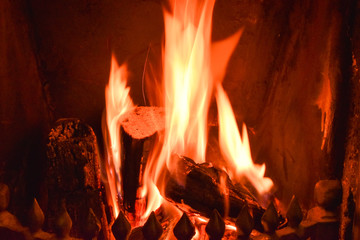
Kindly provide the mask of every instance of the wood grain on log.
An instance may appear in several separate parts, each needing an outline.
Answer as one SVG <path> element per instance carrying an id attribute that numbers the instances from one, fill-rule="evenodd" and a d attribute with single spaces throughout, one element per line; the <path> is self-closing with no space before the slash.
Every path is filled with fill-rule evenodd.
<path id="1" fill-rule="evenodd" d="M 96 137 L 91 127 L 77 119 L 61 119 L 56 122 L 56 126 L 50 132 L 47 152 L 48 160 L 47 178 L 48 198 L 48 205 L 46 213 L 46 226 L 50 231 L 54 231 L 54 223 L 57 216 L 59 215 L 62 203 L 65 199 L 67 210 L 73 222 L 71 236 L 78 237 L 83 237 L 82 226 L 86 219 L 90 208 L 93 210 L 96 216 L 101 222 L 103 228 L 107 226 L 107 222 L 106 215 L 102 207 L 99 163 L 99 158 Z M 109 229 L 102 229 L 103 238 L 107 239 Z"/>

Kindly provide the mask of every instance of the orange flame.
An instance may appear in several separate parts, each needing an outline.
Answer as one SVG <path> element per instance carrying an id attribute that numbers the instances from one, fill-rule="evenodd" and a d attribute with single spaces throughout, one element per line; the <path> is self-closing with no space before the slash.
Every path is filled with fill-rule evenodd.
<path id="1" fill-rule="evenodd" d="M 207 117 L 211 98 L 216 84 L 216 95 L 219 111 L 221 149 L 231 169 L 230 174 L 233 179 L 238 179 L 242 176 L 246 175 L 262 194 L 272 187 L 272 181 L 264 177 L 265 165 L 260 166 L 253 164 L 250 153 L 250 148 L 245 129 L 241 140 L 230 104 L 220 84 L 225 74 L 226 66 L 235 48 L 242 33 L 242 29 L 227 39 L 211 45 L 211 29 L 214 0 L 202 1 L 192 1 L 188 0 L 182 1 L 170 0 L 171 13 L 164 9 L 165 32 L 165 42 L 163 52 L 163 90 L 155 95 L 163 95 L 163 102 L 159 104 L 165 106 L 165 130 L 148 162 L 144 175 L 145 183 L 143 195 L 154 196 L 147 201 L 154 203 L 148 206 L 145 216 L 160 206 L 163 200 L 161 196 L 166 183 L 164 171 L 168 170 L 173 173 L 176 169 L 177 163 L 173 161 L 172 154 L 183 155 L 192 158 L 195 162 L 200 163 L 205 161 L 205 153 L 207 142 Z M 185 184 L 181 179 L 177 179 L 180 184 Z"/>
<path id="2" fill-rule="evenodd" d="M 147 218 L 151 212 L 162 206 L 171 214 L 177 215 L 181 214 L 171 204 L 167 204 L 163 197 L 167 171 L 173 173 L 176 169 L 177 164 L 172 156 L 176 154 L 189 157 L 198 163 L 204 162 L 207 139 L 208 121 L 207 117 L 212 96 L 216 85 L 216 99 L 218 108 L 220 147 L 225 159 L 228 163 L 228 173 L 233 180 L 240 180 L 241 176 L 246 176 L 258 190 L 260 194 L 268 191 L 272 185 L 272 180 L 264 177 L 265 165 L 260 166 L 253 163 L 250 152 L 250 148 L 245 125 L 243 127 L 243 134 L 241 138 L 229 100 L 221 85 L 222 80 L 226 72 L 226 67 L 231 55 L 235 48 L 242 33 L 242 29 L 227 39 L 217 43 L 211 44 L 211 34 L 212 16 L 215 0 L 194 1 L 188 0 L 170 0 L 170 6 L 171 12 L 164 8 L 165 34 L 165 42 L 163 52 L 163 81 L 161 90 L 157 92 L 147 92 L 163 100 L 158 104 L 165 107 L 165 132 L 158 132 L 158 141 L 148 158 L 143 178 L 142 197 L 147 198 L 147 208 L 143 216 L 143 220 Z M 120 192 L 120 145 L 119 130 L 121 118 L 125 112 L 130 111 L 134 106 L 129 96 L 129 90 L 126 86 L 126 66 L 118 67 L 113 57 L 109 84 L 106 88 L 106 128 L 109 133 L 107 172 L 108 182 L 108 191 L 114 205 L 115 217 L 118 213 L 117 197 Z M 227 190 L 223 189 L 223 194 L 227 196 Z M 182 179 L 177 179 L 183 185 Z"/>
<path id="3" fill-rule="evenodd" d="M 167 159 L 170 160 L 170 154 L 175 153 L 188 156 L 198 162 L 204 162 L 207 138 L 207 115 L 213 87 L 210 66 L 210 56 L 211 22 L 214 0 L 208 1 L 171 1 L 173 12 L 172 14 L 164 10 L 165 32 L 165 45 L 163 59 L 164 71 L 163 75 L 165 92 L 166 127 L 165 142 L 168 152 Z"/>
<path id="4" fill-rule="evenodd" d="M 102 126 L 104 137 L 105 145 L 107 148 L 107 160 L 105 164 L 106 174 L 107 179 L 104 180 L 108 199 L 108 202 L 112 204 L 113 209 L 113 213 L 116 218 L 119 213 L 118 198 L 121 192 L 121 179 L 120 175 L 121 161 L 121 151 L 120 128 L 121 117 L 127 112 L 133 109 L 134 105 L 129 96 L 130 87 L 126 87 L 128 74 L 126 65 L 119 66 L 114 56 L 112 55 L 109 82 L 105 89 L 106 113 L 104 116 Z"/>
<path id="5" fill-rule="evenodd" d="M 234 180 L 239 180 L 239 177 L 246 176 L 259 193 L 262 194 L 270 190 L 273 185 L 273 183 L 271 179 L 264 177 L 265 171 L 265 164 L 259 165 L 254 164 L 252 160 L 249 141 L 245 124 L 243 124 L 242 137 L 241 139 L 234 114 L 229 100 L 224 90 L 219 83 L 216 88 L 216 98 L 218 107 L 219 129 L 219 142 L 222 153 L 230 166 L 228 170 L 230 177 Z"/>
<path id="6" fill-rule="evenodd" d="M 165 132 L 151 157 L 149 159 L 144 175 L 147 183 L 142 194 L 151 194 L 157 198 L 155 206 L 148 206 L 147 213 L 151 212 L 162 201 L 158 193 L 162 193 L 165 182 L 164 175 L 164 171 L 166 167 L 171 171 L 175 168 L 176 162 L 171 161 L 173 154 L 185 155 L 193 159 L 197 162 L 204 162 L 207 139 L 207 117 L 213 85 L 210 68 L 211 50 L 210 52 L 212 10 L 214 5 L 214 0 L 206 1 L 174 1 L 170 2 L 172 12 L 170 14 L 164 7 L 165 37 L 165 42 L 163 52 L 163 102 L 161 105 L 165 105 Z M 153 189 L 157 187 L 160 191 Z"/>

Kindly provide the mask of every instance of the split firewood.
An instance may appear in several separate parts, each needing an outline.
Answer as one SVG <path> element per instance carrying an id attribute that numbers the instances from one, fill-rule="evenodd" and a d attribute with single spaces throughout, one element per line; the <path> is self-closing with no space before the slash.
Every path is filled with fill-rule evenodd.
<path id="1" fill-rule="evenodd" d="M 209 217 L 214 209 L 217 209 L 222 216 L 226 215 L 230 218 L 236 219 L 243 207 L 248 206 L 249 210 L 252 212 L 256 229 L 262 230 L 261 223 L 261 218 L 265 210 L 260 205 L 255 198 L 243 184 L 233 184 L 228 176 L 224 171 L 214 167 L 207 163 L 197 164 L 192 160 L 186 157 L 181 157 L 175 156 L 174 162 L 176 160 L 178 164 L 175 172 L 169 174 L 167 184 L 165 190 L 165 197 L 170 201 L 174 202 L 180 208 L 190 208 L 208 217 Z M 220 177 L 226 177 L 225 185 L 220 183 Z M 226 194 L 224 194 L 224 187 L 226 187 Z"/>
<path id="2" fill-rule="evenodd" d="M 97 218 L 101 222 L 103 239 L 108 239 L 109 231 L 105 212 L 103 207 L 101 186 L 100 181 L 99 156 L 98 154 L 96 137 L 91 127 L 77 119 L 61 119 L 56 122 L 56 126 L 50 132 L 47 152 L 48 160 L 47 178 L 48 202 L 46 212 L 46 229 L 54 233 L 56 217 L 62 212 L 61 207 L 65 201 L 67 210 L 71 218 L 73 223 L 70 235 L 74 237 L 81 237 L 85 235 L 83 232 L 83 224 L 86 220 L 90 209 L 92 209 Z"/>
<path id="3" fill-rule="evenodd" d="M 123 203 L 126 210 L 133 213 L 135 212 L 135 203 L 137 196 L 137 191 L 139 187 L 139 183 L 143 181 L 140 179 L 145 167 L 147 158 L 150 151 L 153 147 L 156 137 L 156 133 L 163 130 L 165 125 L 164 120 L 164 109 L 157 107 L 138 107 L 128 113 L 122 118 L 121 127 L 122 152 L 121 163 L 122 187 L 123 191 Z"/>

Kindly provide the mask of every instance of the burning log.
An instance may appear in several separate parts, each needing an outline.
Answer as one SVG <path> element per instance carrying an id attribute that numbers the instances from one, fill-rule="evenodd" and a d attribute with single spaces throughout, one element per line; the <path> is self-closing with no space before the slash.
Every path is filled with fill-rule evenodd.
<path id="1" fill-rule="evenodd" d="M 56 218 L 64 211 L 61 207 L 66 201 L 66 208 L 73 222 L 73 225 L 70 234 L 75 237 L 82 237 L 86 235 L 83 231 L 83 224 L 88 217 L 88 214 L 91 208 L 101 223 L 103 238 L 107 240 L 109 231 L 103 202 L 100 182 L 99 157 L 97 150 L 97 146 L 96 137 L 91 127 L 77 119 L 62 119 L 57 121 L 56 125 L 51 131 L 49 135 L 49 142 L 47 151 L 48 161 L 47 179 L 48 197 L 48 205 L 46 213 L 46 226 L 51 232 L 56 230 Z"/>
<path id="2" fill-rule="evenodd" d="M 224 171 L 216 168 L 207 163 L 201 164 L 197 164 L 191 159 L 184 157 L 178 157 L 178 166 L 175 173 L 169 174 L 169 178 L 165 190 L 165 195 L 168 200 L 176 203 L 181 208 L 185 204 L 189 206 L 193 209 L 207 216 L 211 216 L 212 211 L 216 208 L 223 217 L 227 211 L 227 216 L 234 219 L 238 216 L 242 208 L 247 205 L 252 212 L 256 229 L 262 230 L 261 223 L 261 218 L 265 210 L 260 205 L 252 194 L 248 190 L 245 186 L 238 184 L 234 185 Z M 220 180 L 220 176 L 225 176 L 226 180 L 227 196 L 224 196 Z M 184 179 L 184 185 L 180 184 L 176 179 L 180 179 Z M 227 209 L 225 206 L 225 202 L 227 202 Z"/>
<path id="3" fill-rule="evenodd" d="M 146 160 L 154 142 L 156 132 L 164 129 L 164 112 L 162 108 L 152 107 L 138 107 L 133 111 L 128 112 L 124 117 L 121 123 L 121 127 L 122 153 L 121 176 L 122 174 L 122 185 L 125 209 L 130 212 L 135 212 L 135 203 L 137 196 L 137 191 L 141 180 L 138 178 L 141 176 L 140 172 L 144 171 Z"/>

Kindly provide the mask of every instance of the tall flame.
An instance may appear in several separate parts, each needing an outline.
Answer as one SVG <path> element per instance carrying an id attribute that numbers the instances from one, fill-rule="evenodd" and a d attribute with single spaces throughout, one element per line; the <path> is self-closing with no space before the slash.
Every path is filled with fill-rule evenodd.
<path id="1" fill-rule="evenodd" d="M 207 142 L 207 117 L 211 99 L 215 85 L 219 116 L 220 142 L 222 152 L 229 165 L 229 175 L 235 180 L 240 180 L 241 176 L 247 176 L 261 194 L 267 191 L 272 187 L 272 181 L 268 178 L 264 178 L 265 165 L 260 166 L 253 164 L 245 126 L 241 139 L 229 101 L 221 86 L 221 82 L 226 72 L 226 66 L 242 33 L 242 29 L 226 40 L 212 44 L 211 39 L 212 14 L 215 1 L 211 0 L 206 1 L 174 0 L 170 2 L 171 13 L 164 8 L 165 36 L 165 42 L 163 52 L 163 93 L 163 103 L 159 103 L 165 106 L 165 131 L 148 162 L 144 177 L 147 183 L 142 194 L 150 196 L 149 201 L 154 204 L 148 206 L 145 216 L 160 205 L 163 201 L 161 196 L 166 183 L 164 176 L 164 170 L 174 171 L 177 165 L 172 158 L 172 154 L 184 155 L 191 158 L 196 162 L 200 163 L 205 161 L 205 153 Z M 180 184 L 184 184 L 183 179 L 177 179 Z"/>
<path id="2" fill-rule="evenodd" d="M 170 159 L 170 153 L 176 153 L 182 155 L 186 155 L 198 162 L 204 162 L 207 138 L 207 115 L 213 86 L 210 68 L 210 56 L 211 22 L 214 0 L 206 1 L 171 1 L 173 12 L 172 14 L 164 10 L 165 34 L 165 46 L 163 58 L 164 73 L 163 74 L 165 93 L 166 126 L 165 141 L 167 145 L 168 153 L 167 159 Z"/>
<path id="3" fill-rule="evenodd" d="M 119 66 L 114 56 L 112 55 L 109 82 L 105 89 L 106 113 L 105 112 L 102 126 L 105 144 L 107 152 L 107 160 L 105 164 L 106 174 L 107 179 L 105 179 L 106 192 L 109 202 L 112 203 L 113 213 L 116 218 L 119 213 L 118 199 L 121 192 L 121 178 L 120 174 L 121 162 L 121 153 L 120 126 L 121 117 L 128 111 L 134 108 L 134 105 L 129 96 L 130 89 L 126 86 L 128 74 L 126 64 Z"/>
<path id="4" fill-rule="evenodd" d="M 221 151 L 228 163 L 229 167 L 229 175 L 234 180 L 240 181 L 239 177 L 246 176 L 259 193 L 262 194 L 270 190 L 273 185 L 272 179 L 264 177 L 265 171 L 265 164 L 259 165 L 254 164 L 252 160 L 248 136 L 245 124 L 243 124 L 242 132 L 242 136 L 241 138 L 234 114 L 229 100 L 222 86 L 219 84 L 216 88 L 216 97 L 218 109 L 219 127 L 219 140 Z"/>
<path id="5" fill-rule="evenodd" d="M 163 76 L 162 89 L 158 92 L 152 92 L 150 88 L 148 94 L 156 95 L 156 99 L 162 99 L 160 105 L 165 107 L 165 131 L 158 134 L 158 141 L 148 158 L 143 177 L 143 187 L 140 194 L 147 199 L 147 209 L 143 215 L 144 219 L 161 205 L 166 208 L 173 205 L 164 203 L 163 195 L 166 182 L 166 171 L 175 172 L 177 164 L 172 156 L 176 154 L 189 157 L 198 163 L 204 162 L 207 142 L 208 121 L 207 117 L 211 100 L 214 90 L 218 108 L 220 148 L 228 166 L 228 172 L 233 181 L 239 181 L 244 175 L 248 178 L 261 194 L 267 191 L 272 187 L 272 181 L 264 177 L 265 165 L 255 165 L 252 161 L 247 133 L 244 124 L 241 138 L 229 100 L 221 84 L 226 71 L 226 67 L 231 55 L 235 48 L 242 33 L 242 29 L 227 39 L 213 44 L 211 42 L 211 35 L 212 17 L 215 0 L 194 1 L 190 0 L 169 0 L 170 11 L 164 7 L 165 39 L 162 58 L 163 70 Z M 115 209 L 115 215 L 119 214 L 116 201 L 121 186 L 120 181 L 120 150 L 119 128 L 122 115 L 134 107 L 129 97 L 129 90 L 126 86 L 126 67 L 118 67 L 113 58 L 109 83 L 106 89 L 106 121 L 109 134 L 108 155 L 108 173 L 109 190 Z M 171 213 L 180 214 L 177 210 L 171 209 Z M 177 179 L 181 185 L 185 183 L 181 179 Z"/>
<path id="6" fill-rule="evenodd" d="M 204 162 L 207 139 L 207 116 L 213 88 L 213 84 L 210 67 L 211 55 L 210 47 L 211 37 L 211 22 L 214 0 L 206 1 L 178 1 L 174 0 L 169 2 L 171 13 L 164 8 L 165 36 L 165 42 L 163 52 L 163 91 L 157 94 L 163 94 L 163 99 L 161 105 L 165 105 L 165 131 L 149 160 L 144 175 L 146 182 L 143 192 L 144 195 L 151 195 L 148 201 L 154 203 L 148 206 L 145 216 L 160 205 L 163 200 L 161 196 L 165 184 L 164 169 L 175 170 L 176 162 L 172 161 L 172 154 L 186 155 L 198 162 Z"/>

